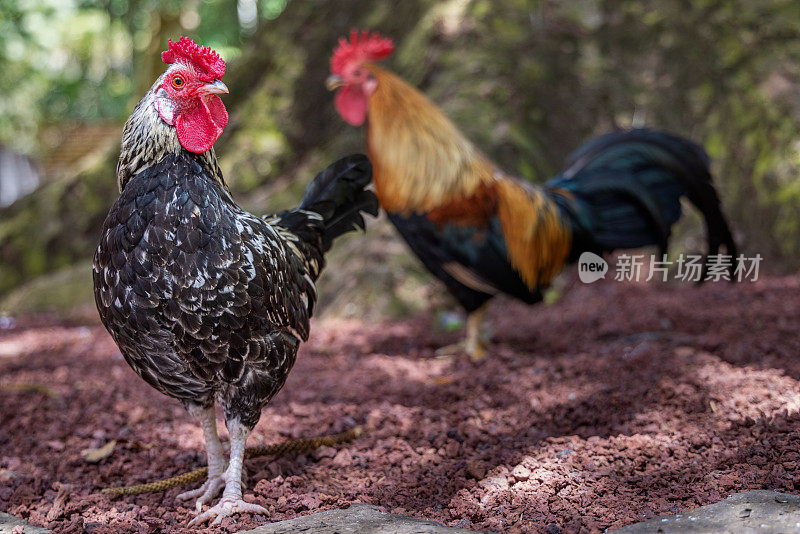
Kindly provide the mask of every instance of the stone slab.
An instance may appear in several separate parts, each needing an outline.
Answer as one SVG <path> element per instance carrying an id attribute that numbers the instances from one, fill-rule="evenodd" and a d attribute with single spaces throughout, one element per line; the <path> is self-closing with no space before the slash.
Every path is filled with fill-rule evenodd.
<path id="1" fill-rule="evenodd" d="M 12 534 L 15 527 L 21 526 L 23 534 L 42 534 L 49 533 L 52 531 L 39 527 L 33 526 L 21 519 L 6 513 L 0 512 L 0 534 Z M 16 532 L 20 532 L 18 528 Z"/>
<path id="2" fill-rule="evenodd" d="M 760 534 L 800 533 L 800 496 L 764 490 L 756 490 L 732 495 L 720 502 L 677 514 L 665 516 L 659 516 L 644 522 L 626 526 L 614 532 L 625 534 L 646 534 L 655 533 L 666 534 L 703 533 Z"/>
<path id="3" fill-rule="evenodd" d="M 400 515 L 381 512 L 378 507 L 366 504 L 355 504 L 346 509 L 336 509 L 269 524 L 239 534 L 286 534 L 293 533 L 316 534 L 474 534 L 474 531 L 447 527 L 439 523 Z"/>

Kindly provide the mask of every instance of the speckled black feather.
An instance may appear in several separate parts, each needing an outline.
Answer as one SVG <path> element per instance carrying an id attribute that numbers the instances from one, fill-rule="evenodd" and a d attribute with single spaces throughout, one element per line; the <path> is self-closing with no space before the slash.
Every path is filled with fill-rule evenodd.
<path id="1" fill-rule="evenodd" d="M 309 185 L 299 206 L 299 210 L 311 211 L 323 215 L 325 230 L 323 234 L 323 252 L 329 250 L 335 238 L 350 231 L 365 228 L 365 221 L 361 213 L 377 216 L 379 209 L 377 197 L 370 191 L 364 190 L 371 183 L 371 163 L 366 156 L 358 154 L 342 158 L 319 173 Z M 299 235 L 302 230 L 297 224 L 296 210 L 280 213 L 282 224 Z"/>
<path id="2" fill-rule="evenodd" d="M 308 339 L 309 323 L 316 299 L 315 281 L 323 265 L 323 252 L 330 246 L 332 226 L 334 236 L 364 222 L 359 210 L 377 201 L 372 193 L 363 189 L 371 179 L 371 167 L 364 156 L 351 156 L 334 164 L 324 172 L 309 187 L 308 202 L 300 208 L 271 217 L 257 217 L 237 207 L 220 177 L 209 172 L 208 155 L 180 150 L 159 155 L 155 161 L 143 157 L 143 166 L 126 179 L 120 196 L 107 216 L 94 262 L 95 299 L 102 320 L 131 367 L 154 388 L 185 403 L 210 406 L 216 398 L 224 408 L 227 419 L 239 419 L 247 428 L 256 425 L 262 408 L 283 385 L 292 366 L 300 342 Z"/>

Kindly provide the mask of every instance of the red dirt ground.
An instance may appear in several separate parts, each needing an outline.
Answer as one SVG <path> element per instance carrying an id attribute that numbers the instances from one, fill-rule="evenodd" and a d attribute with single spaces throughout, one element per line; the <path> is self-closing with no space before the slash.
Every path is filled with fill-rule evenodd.
<path id="1" fill-rule="evenodd" d="M 491 311 L 497 342 L 488 361 L 475 365 L 460 357 L 447 361 L 433 358 L 433 349 L 458 337 L 430 331 L 431 317 L 378 325 L 318 320 L 283 391 L 264 412 L 249 444 L 335 432 L 363 423 L 366 433 L 355 442 L 305 455 L 249 461 L 251 484 L 244 497 L 270 509 L 271 518 L 240 516 L 209 532 L 228 532 L 357 502 L 381 505 L 388 511 L 427 518 L 464 528 L 516 532 L 595 532 L 718 501 L 733 492 L 761 488 L 800 491 L 800 390 L 800 331 L 800 279 L 788 276 L 737 285 L 640 285 L 603 282 L 590 286 L 575 285 L 558 305 L 529 307 L 498 299 Z M 110 500 L 94 493 L 106 486 L 155 480 L 204 465 L 201 433 L 176 402 L 162 397 L 133 374 L 102 327 L 65 325 L 39 318 L 19 321 L 17 327 L 0 332 L 0 509 L 61 532 L 183 532 L 194 511 L 173 499 L 179 491 Z M 111 440 L 119 440 L 111 456 L 97 464 L 85 463 L 80 451 L 101 446 Z"/>

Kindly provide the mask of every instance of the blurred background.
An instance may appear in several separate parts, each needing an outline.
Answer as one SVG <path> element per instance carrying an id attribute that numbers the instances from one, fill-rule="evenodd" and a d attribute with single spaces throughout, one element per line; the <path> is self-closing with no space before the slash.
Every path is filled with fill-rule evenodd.
<path id="1" fill-rule="evenodd" d="M 313 173 L 344 153 L 363 150 L 362 131 L 345 125 L 333 112 L 332 95 L 325 90 L 329 56 L 338 38 L 353 28 L 371 28 L 393 37 L 399 48 L 386 64 L 428 94 L 480 148 L 511 173 L 538 183 L 557 173 L 567 155 L 588 137 L 621 127 L 646 126 L 674 131 L 704 144 L 712 158 L 716 182 L 744 253 L 763 255 L 762 268 L 776 273 L 796 271 L 800 263 L 800 3 L 795 0 L 539 0 L 407 0 L 403 2 L 265 0 L 0 0 L 0 314 L 13 315 L 44 311 L 94 317 L 90 265 L 103 219 L 118 193 L 114 173 L 122 125 L 136 102 L 164 68 L 159 56 L 169 39 L 185 34 L 217 50 L 229 64 L 225 80 L 231 92 L 223 98 L 232 120 L 216 145 L 223 171 L 236 199 L 249 210 L 262 213 L 295 205 Z M 322 282 L 323 307 L 330 313 L 374 318 L 401 315 L 426 307 L 447 307 L 446 298 L 383 221 L 376 222 L 365 236 L 351 236 L 335 248 Z M 700 228 L 696 219 L 682 224 L 672 252 L 699 247 Z"/>

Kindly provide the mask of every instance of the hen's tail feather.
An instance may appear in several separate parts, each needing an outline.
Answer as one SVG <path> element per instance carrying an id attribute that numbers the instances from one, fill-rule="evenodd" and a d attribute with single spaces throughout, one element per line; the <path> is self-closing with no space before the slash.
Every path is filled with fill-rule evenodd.
<path id="1" fill-rule="evenodd" d="M 334 239 L 349 231 L 365 227 L 364 213 L 376 216 L 378 212 L 378 200 L 374 193 L 366 188 L 372 181 L 372 167 L 368 158 L 360 153 L 343 158 L 328 166 L 313 179 L 307 188 L 300 204 L 297 209 L 280 214 L 283 225 L 307 242 L 313 242 L 315 237 L 308 232 L 319 232 L 321 226 L 322 253 L 329 250 Z M 318 215 L 321 220 L 313 221 L 309 220 L 308 212 Z"/>
<path id="2" fill-rule="evenodd" d="M 665 251 L 671 226 L 680 216 L 679 198 L 685 195 L 700 211 L 705 221 L 709 254 L 718 254 L 723 245 L 728 255 L 736 256 L 737 250 L 728 225 L 720 206 L 720 201 L 711 181 L 708 156 L 700 146 L 688 140 L 667 133 L 642 129 L 610 133 L 591 140 L 576 151 L 568 160 L 567 169 L 548 184 L 554 187 L 569 190 L 590 206 L 598 226 L 593 233 L 598 245 L 604 249 L 631 248 L 653 244 Z"/>

